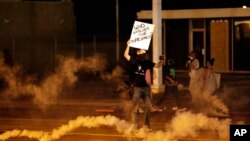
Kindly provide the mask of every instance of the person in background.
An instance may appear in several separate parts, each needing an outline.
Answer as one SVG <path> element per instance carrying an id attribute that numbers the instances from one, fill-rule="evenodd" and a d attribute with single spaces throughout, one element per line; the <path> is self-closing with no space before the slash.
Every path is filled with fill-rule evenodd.
<path id="1" fill-rule="evenodd" d="M 215 60 L 216 59 L 213 58 L 209 59 L 206 63 L 206 65 L 205 78 L 203 91 L 208 93 L 209 94 L 213 95 L 218 87 L 217 81 L 216 79 L 216 75 L 214 71 L 213 66 Z"/>
<path id="2" fill-rule="evenodd" d="M 1 54 L 2 56 L 0 57 L 3 57 L 3 65 L 5 65 L 0 67 L 2 67 L 10 69 L 12 69 L 14 66 L 15 65 L 13 57 L 9 50 L 7 48 L 3 48 L 5 49 L 2 49 L 2 54 Z M 0 74 L 0 91 L 2 91 L 8 88 L 9 87 L 9 83 L 6 79 L 6 74 Z"/>
<path id="3" fill-rule="evenodd" d="M 166 83 L 168 83 L 170 85 L 176 85 L 177 83 L 176 77 L 176 73 L 174 65 L 174 61 L 171 57 L 170 59 L 167 59 L 166 64 L 167 62 L 166 67 L 166 72 L 165 79 L 167 80 Z"/>
<path id="4" fill-rule="evenodd" d="M 165 76 L 166 82 L 165 80 L 166 89 L 167 93 L 171 93 L 174 94 L 175 103 L 176 105 L 171 109 L 173 110 L 177 110 L 179 106 L 180 108 L 179 99 L 179 95 L 177 87 L 178 82 L 177 81 L 176 77 L 176 73 L 174 65 L 174 60 L 171 58 L 167 60 L 166 68 L 166 72 Z"/>
<path id="5" fill-rule="evenodd" d="M 9 67 L 13 67 L 14 65 L 14 61 L 12 56 L 8 49 L 7 50 L 6 48 L 2 50 L 2 52 L 4 60 L 4 64 Z"/>
<path id="6" fill-rule="evenodd" d="M 200 68 L 199 60 L 197 58 L 197 53 L 194 51 L 193 51 L 189 53 L 188 57 L 188 61 L 186 63 L 186 69 L 187 67 L 189 71 L 189 75 L 194 75 L 195 71 Z"/>
<path id="7" fill-rule="evenodd" d="M 178 90 L 178 85 L 183 85 L 179 83 L 178 82 L 176 76 L 176 70 L 174 66 L 175 63 L 173 59 L 171 58 L 170 58 L 166 60 L 165 72 L 164 77 L 165 87 L 165 91 L 166 91 L 162 96 L 157 103 L 157 105 L 160 105 L 165 99 L 168 94 L 173 94 L 175 102 L 175 106 L 171 109 L 176 111 L 176 110 L 180 111 L 180 110 L 186 110 L 183 107 L 182 109 L 180 108 L 180 104 L 179 95 L 180 97 Z"/>
<path id="8" fill-rule="evenodd" d="M 139 125 L 138 115 L 139 103 L 140 99 L 144 99 L 143 100 L 145 104 L 146 110 L 144 113 L 144 127 L 149 128 L 150 128 L 150 115 L 152 106 L 151 99 L 150 89 L 151 83 L 151 69 L 154 67 L 160 67 L 163 63 L 163 61 L 159 61 L 158 63 L 154 63 L 146 58 L 146 50 L 141 49 L 137 49 L 136 51 L 136 55 L 132 57 L 129 53 L 130 47 L 130 40 L 127 41 L 127 46 L 124 52 L 124 56 L 126 60 L 130 62 L 131 68 L 131 84 L 133 88 L 132 91 L 132 111 L 131 115 L 132 121 L 137 127 L 138 129 Z"/>
<path id="9" fill-rule="evenodd" d="M 186 62 L 186 66 L 188 69 L 188 73 L 190 80 L 189 79 L 189 84 L 188 88 L 190 93 L 192 97 L 192 103 L 196 103 L 199 102 L 199 99 L 201 95 L 203 87 L 204 87 L 204 69 L 202 68 L 200 68 L 199 60 L 196 58 L 196 54 L 197 55 L 195 51 L 193 51 L 189 53 L 188 57 L 188 61 Z"/>

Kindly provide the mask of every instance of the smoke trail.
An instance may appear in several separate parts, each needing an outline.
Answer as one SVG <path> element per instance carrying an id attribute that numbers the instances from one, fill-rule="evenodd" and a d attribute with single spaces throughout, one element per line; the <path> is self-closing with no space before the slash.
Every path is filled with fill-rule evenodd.
<path id="1" fill-rule="evenodd" d="M 67 133 L 81 127 L 94 128 L 96 128 L 102 126 L 113 126 L 119 128 L 118 131 L 122 132 L 129 135 L 133 128 L 133 125 L 128 123 L 127 122 L 123 120 L 119 120 L 119 119 L 113 116 L 107 115 L 109 116 L 104 116 L 92 117 L 88 116 L 86 117 L 80 116 L 78 117 L 74 120 L 69 121 L 68 124 L 64 125 L 61 126 L 61 127 L 54 129 L 50 133 L 41 131 L 18 130 L 17 129 L 10 131 L 8 131 L 2 134 L 0 134 L 0 140 L 6 140 L 13 137 L 26 137 L 34 139 L 38 139 L 40 141 L 50 141 L 58 139 Z"/>
<path id="2" fill-rule="evenodd" d="M 78 79 L 75 73 L 81 69 L 87 72 L 98 73 L 98 72 L 102 73 L 107 65 L 106 58 L 101 54 L 94 54 L 96 55 L 81 59 L 77 59 L 73 57 L 67 56 L 58 56 L 58 66 L 55 70 L 55 72 L 49 75 L 43 80 L 38 84 L 31 80 L 35 79 L 28 76 L 25 80 L 21 79 L 19 75 L 20 71 L 20 67 L 16 66 L 12 68 L 8 67 L 4 65 L 2 59 L 0 62 L 1 67 L 0 68 L 0 73 L 5 74 L 4 77 L 7 82 L 8 86 L 4 92 L 5 98 L 16 98 L 23 95 L 29 96 L 33 96 L 33 102 L 37 104 L 42 108 L 46 108 L 50 104 L 56 102 L 58 96 L 62 91 L 65 87 L 69 87 L 73 85 Z"/>
<path id="3" fill-rule="evenodd" d="M 217 138 L 225 140 L 229 138 L 229 125 L 232 120 L 228 119 L 220 120 L 216 118 L 209 118 L 202 114 L 195 114 L 188 112 L 184 112 L 182 113 L 177 113 L 176 117 L 170 122 L 165 131 L 162 130 L 154 131 L 143 128 L 136 130 L 134 125 L 126 121 L 110 115 L 93 117 L 89 116 L 84 117 L 82 116 L 77 117 L 75 120 L 71 120 L 66 124 L 54 129 L 50 132 L 37 131 L 21 130 L 16 129 L 11 131 L 7 131 L 1 134 L 0 135 L 0 140 L 6 140 L 13 137 L 27 137 L 31 139 L 36 139 L 40 141 L 51 141 L 56 140 L 60 138 L 66 134 L 76 129 L 81 127 L 90 128 L 98 128 L 102 126 L 115 127 L 116 131 L 126 137 L 132 137 L 141 138 L 145 141 L 168 141 L 175 140 L 179 138 L 190 137 L 197 137 L 200 130 L 205 130 L 209 133 L 210 132 L 214 133 L 215 132 L 219 134 Z"/>

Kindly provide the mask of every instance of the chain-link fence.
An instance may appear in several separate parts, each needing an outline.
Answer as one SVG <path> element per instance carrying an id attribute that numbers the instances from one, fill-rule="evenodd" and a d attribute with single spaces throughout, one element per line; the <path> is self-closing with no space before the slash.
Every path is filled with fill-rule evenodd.
<path id="1" fill-rule="evenodd" d="M 61 38 L 62 37 L 22 37 L 4 38 L 0 39 L 0 45 L 1 43 L 0 50 L 7 49 L 12 55 L 15 63 L 20 65 L 25 73 L 35 73 L 42 74 L 55 69 L 56 65 L 56 55 L 72 55 L 78 58 L 82 58 L 91 56 L 97 53 L 104 54 L 108 62 L 107 70 L 113 68 L 119 61 L 123 59 L 121 56 L 125 47 L 123 43 L 117 42 L 117 40 L 114 36 L 108 35 L 93 35 L 95 36 L 84 37 L 81 42 L 71 38 L 66 39 L 65 37 Z"/>

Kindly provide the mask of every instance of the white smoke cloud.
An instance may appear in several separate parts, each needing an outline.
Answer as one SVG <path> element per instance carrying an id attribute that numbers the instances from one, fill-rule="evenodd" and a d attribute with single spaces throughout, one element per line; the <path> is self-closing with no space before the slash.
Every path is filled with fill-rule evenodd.
<path id="1" fill-rule="evenodd" d="M 247 108 L 250 102 L 249 87 L 249 85 L 247 84 L 242 84 L 237 82 L 233 82 L 233 83 L 237 83 L 237 85 L 241 85 L 240 88 L 240 89 L 232 85 L 228 84 L 223 86 L 223 92 L 222 90 L 219 94 L 221 99 L 223 99 L 228 106 L 229 104 L 230 110 L 235 111 L 242 110 L 246 110 L 246 106 Z"/>
<path id="2" fill-rule="evenodd" d="M 101 116 L 78 116 L 75 120 L 71 120 L 66 124 L 54 129 L 50 132 L 38 131 L 25 130 L 21 130 L 15 129 L 11 131 L 7 131 L 1 134 L 0 135 L 0 140 L 6 140 L 15 137 L 27 137 L 31 139 L 36 139 L 40 141 L 50 141 L 57 140 L 63 137 L 64 135 L 81 127 L 88 128 L 99 128 L 103 126 L 114 127 L 118 133 L 123 135 L 128 138 L 140 138 L 144 141 L 170 141 L 179 139 L 184 138 L 192 137 L 196 137 L 199 135 L 199 131 L 203 131 L 205 130 L 209 133 L 218 133 L 218 139 L 227 140 L 229 136 L 229 126 L 232 120 L 228 119 L 222 119 L 220 120 L 216 118 L 210 118 L 202 114 L 194 114 L 190 112 L 177 113 L 177 114 L 167 125 L 165 130 L 151 130 L 143 128 L 137 130 L 134 125 L 130 123 L 125 120 L 123 120 L 111 115 Z"/>
<path id="3" fill-rule="evenodd" d="M 192 103 L 194 104 L 194 108 L 196 108 L 201 112 L 208 114 L 212 114 L 216 115 L 220 114 L 221 115 L 225 115 L 229 114 L 229 110 L 228 108 L 219 97 L 215 95 L 208 90 L 205 89 L 205 85 L 204 78 L 206 74 L 206 70 L 201 68 L 201 69 L 196 70 L 195 73 L 190 73 L 190 77 L 189 90 L 192 97 Z M 211 83 L 210 81 L 209 83 Z"/>
<path id="4" fill-rule="evenodd" d="M 104 80 L 115 80 L 120 81 L 121 79 L 120 78 L 123 74 L 124 73 L 124 69 L 122 67 L 118 66 L 116 66 L 112 71 L 111 73 L 103 73 L 101 74 L 101 78 Z"/>
<path id="5" fill-rule="evenodd" d="M 46 108 L 49 104 L 55 103 L 59 95 L 63 90 L 64 88 L 72 86 L 78 79 L 75 73 L 80 70 L 83 70 L 87 72 L 98 73 L 102 73 L 105 69 L 107 62 L 105 57 L 101 54 L 95 54 L 95 55 L 82 59 L 77 59 L 73 57 L 67 56 L 58 56 L 58 66 L 55 70 L 55 72 L 50 74 L 46 77 L 38 84 L 31 80 L 37 79 L 30 76 L 25 77 L 27 78 L 23 78 L 18 74 L 22 71 L 20 66 L 15 66 L 12 68 L 8 67 L 3 64 L 3 60 L 0 60 L 0 74 L 4 74 L 4 78 L 8 85 L 4 93 L 4 97 L 8 99 L 17 98 L 23 95 L 30 96 L 33 98 L 33 102 L 42 108 Z"/>
<path id="6" fill-rule="evenodd" d="M 204 130 L 218 133 L 220 139 L 227 139 L 229 134 L 229 126 L 231 122 L 231 119 L 223 119 L 219 120 L 218 118 L 210 118 L 200 113 L 198 114 L 194 114 L 190 112 L 185 112 L 183 113 L 177 113 L 177 116 L 173 119 L 171 123 L 171 127 L 174 132 L 176 135 L 174 136 L 183 137 L 188 137 L 186 136 L 196 137 L 198 132 L 196 131 Z"/>

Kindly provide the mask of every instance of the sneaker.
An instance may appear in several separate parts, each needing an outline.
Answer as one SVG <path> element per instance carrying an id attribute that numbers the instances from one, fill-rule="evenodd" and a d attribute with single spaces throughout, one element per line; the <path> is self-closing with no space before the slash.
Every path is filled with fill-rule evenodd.
<path id="1" fill-rule="evenodd" d="M 139 106 L 138 112 L 140 113 L 144 113 L 144 110 L 140 107 Z"/>
<path id="2" fill-rule="evenodd" d="M 152 107 L 151 112 L 161 112 L 164 111 L 156 106 L 153 106 L 155 107 Z"/>
<path id="3" fill-rule="evenodd" d="M 171 109 L 174 111 L 178 110 L 178 107 L 176 106 Z"/>
<path id="4" fill-rule="evenodd" d="M 182 108 L 177 110 L 180 112 L 182 112 L 187 110 L 187 108 Z"/>
<path id="5" fill-rule="evenodd" d="M 151 132 L 152 130 L 149 126 L 145 125 L 143 125 L 141 129 L 145 132 Z"/>
<path id="6" fill-rule="evenodd" d="M 186 111 L 188 109 L 186 108 L 182 108 L 183 111 Z"/>

